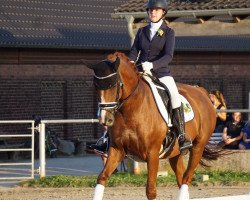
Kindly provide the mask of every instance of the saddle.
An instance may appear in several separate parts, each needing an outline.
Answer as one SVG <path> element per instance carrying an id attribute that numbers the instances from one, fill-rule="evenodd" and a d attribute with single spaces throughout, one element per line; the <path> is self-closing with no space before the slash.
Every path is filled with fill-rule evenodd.
<path id="1" fill-rule="evenodd" d="M 173 146 L 176 138 L 177 138 L 176 128 L 172 125 L 173 114 L 172 110 L 173 111 L 170 100 L 171 95 L 168 89 L 165 84 L 160 81 L 157 77 L 147 74 L 143 74 L 143 79 L 149 84 L 159 111 L 169 128 L 167 134 L 166 132 L 166 137 L 163 142 L 162 145 L 159 155 L 160 158 L 169 153 Z M 186 122 L 191 120 L 194 118 L 194 114 L 191 106 L 187 100 L 186 98 L 181 95 L 180 96 L 184 112 L 185 123 Z"/>

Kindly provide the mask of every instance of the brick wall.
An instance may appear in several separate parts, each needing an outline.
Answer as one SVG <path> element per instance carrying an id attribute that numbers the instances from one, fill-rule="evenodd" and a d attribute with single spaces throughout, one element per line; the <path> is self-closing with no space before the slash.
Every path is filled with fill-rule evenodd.
<path id="1" fill-rule="evenodd" d="M 218 89 L 223 92 L 224 97 L 226 101 L 228 108 L 235 109 L 243 109 L 243 108 L 247 109 L 249 100 L 248 98 L 248 94 L 250 91 L 250 71 L 249 69 L 250 65 L 246 65 L 232 64 L 231 65 L 227 64 L 228 65 L 173 65 L 172 72 L 173 70 L 173 75 L 178 82 L 190 84 L 196 84 L 204 87 L 208 90 Z"/>
<path id="2" fill-rule="evenodd" d="M 96 94 L 92 84 L 92 78 L 89 76 L 83 76 L 83 77 L 76 79 L 64 77 L 66 78 L 56 78 L 26 79 L 11 78 L 13 79 L 0 79 L 0 94 L 1 92 L 0 103 L 1 107 L 0 112 L 0 120 L 21 120 L 32 119 L 32 115 L 38 115 L 45 119 L 85 119 L 96 118 Z M 54 131 L 59 134 L 60 137 L 64 139 L 79 140 L 90 140 L 99 136 L 97 133 L 98 129 L 98 125 L 89 124 L 51 125 L 48 126 Z M 27 123 L 26 125 L 18 125 L 16 126 L 11 125 L 0 126 L 0 131 L 6 133 L 20 133 L 29 132 Z"/>
<path id="3" fill-rule="evenodd" d="M 88 53 L 84 52 L 73 54 L 67 60 L 65 56 L 67 53 L 61 54 L 59 50 L 55 57 L 53 50 L 53 56 L 44 55 L 45 52 L 40 53 L 36 53 L 36 58 L 32 57 L 32 51 L 29 50 L 29 54 L 24 54 L 30 56 L 18 56 L 18 53 L 12 54 L 9 51 L 10 60 L 7 55 L 3 60 L 0 56 L 0 120 L 15 119 L 31 119 L 33 115 L 39 115 L 45 119 L 71 119 L 96 118 L 97 108 L 96 94 L 92 82 L 92 71 L 80 64 L 79 59 L 85 56 L 85 58 L 90 57 L 94 60 L 101 60 L 105 57 L 103 52 L 95 53 Z M 222 59 L 224 55 L 219 54 L 211 55 L 209 60 L 206 55 L 200 56 L 195 53 L 184 54 L 178 54 L 172 63 L 173 75 L 178 82 L 200 85 L 209 90 L 218 89 L 223 92 L 229 108 L 247 108 L 249 103 L 248 94 L 250 90 L 250 72 L 249 68 L 250 62 L 245 59 L 242 65 L 242 55 L 233 59 Z M 61 138 L 65 139 L 89 141 L 98 138 L 101 133 L 101 127 L 96 124 L 67 124 L 65 125 L 50 125 L 50 128 L 58 133 Z M 27 126 L 15 126 L 14 130 L 12 126 L 1 126 L 0 132 L 20 132 L 27 131 Z M 64 58 L 62 64 L 60 58 Z M 249 55 L 244 57 L 249 58 Z"/>

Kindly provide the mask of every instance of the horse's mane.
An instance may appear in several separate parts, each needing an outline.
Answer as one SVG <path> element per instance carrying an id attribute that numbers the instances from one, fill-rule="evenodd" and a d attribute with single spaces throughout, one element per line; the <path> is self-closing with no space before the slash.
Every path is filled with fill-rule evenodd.
<path id="1" fill-rule="evenodd" d="M 126 67 L 130 67 L 135 70 L 136 74 L 138 74 L 138 70 L 134 62 L 133 64 L 131 61 L 124 53 L 120 52 L 116 52 L 113 54 L 109 54 L 107 58 L 109 60 L 113 62 L 115 61 L 117 57 L 119 58 L 121 63 L 123 64 L 124 63 Z"/>

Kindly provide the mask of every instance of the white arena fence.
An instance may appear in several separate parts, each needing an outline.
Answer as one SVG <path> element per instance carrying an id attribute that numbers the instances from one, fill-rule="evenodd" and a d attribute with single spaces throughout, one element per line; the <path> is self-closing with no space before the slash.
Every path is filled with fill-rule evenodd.
<path id="1" fill-rule="evenodd" d="M 46 124 L 61 124 L 78 123 L 97 123 L 100 121 L 97 119 L 68 119 L 64 120 L 41 120 L 41 122 L 39 125 L 39 162 L 39 170 L 40 178 L 45 177 L 46 175 L 46 155 L 45 148 L 45 134 Z"/>
<path id="2" fill-rule="evenodd" d="M 63 120 L 41 120 L 39 127 L 39 168 L 38 172 L 39 172 L 41 178 L 46 176 L 46 166 L 45 137 L 45 132 L 46 124 L 54 124 L 85 123 L 99 123 L 98 119 L 67 119 Z M 0 153 L 2 151 L 30 151 L 31 153 L 31 162 L 27 163 L 0 163 L 0 166 L 13 165 L 27 165 L 31 166 L 31 176 L 29 177 L 22 177 L 22 179 L 29 178 L 34 178 L 34 125 L 34 121 L 32 120 L 2 120 L 4 121 L 0 121 L 0 124 L 15 124 L 30 123 L 31 125 L 31 134 L 13 135 L 1 135 L 0 133 L 0 138 L 7 137 L 30 137 L 32 141 L 31 144 L 32 148 L 6 149 L 7 148 L 0 149 Z M 225 112 L 230 113 L 237 112 L 246 113 L 250 113 L 250 109 L 227 109 L 225 110 L 217 110 L 217 112 Z M 13 177 L 9 179 L 18 179 L 18 177 Z M 5 177 L 0 177 L 1 181 L 1 178 L 6 179 Z"/>
<path id="3" fill-rule="evenodd" d="M 31 156 L 31 158 L 30 162 L 11 162 L 0 163 L 0 167 L 2 166 L 29 166 L 30 168 L 30 176 L 23 176 L 28 174 L 24 172 L 21 176 L 19 171 L 18 175 L 20 176 L 14 176 L 10 173 L 6 173 L 6 177 L 2 176 L 1 175 L 0 180 L 10 180 L 29 179 L 34 179 L 34 121 L 32 120 L 0 120 L 0 125 L 13 124 L 31 124 L 30 134 L 0 134 L 0 138 L 3 143 L 6 144 L 1 147 L 0 148 L 0 152 L 22 152 L 27 151 L 25 152 L 30 152 Z M 14 138 L 30 138 L 31 142 L 31 147 L 29 148 L 20 148 L 16 145 L 12 144 L 7 145 L 5 140 L 9 140 Z M 2 169 L 0 168 L 0 172 L 3 173 Z"/>
<path id="4" fill-rule="evenodd" d="M 46 175 L 46 170 L 45 151 L 45 128 L 46 124 L 55 124 L 74 123 L 97 123 L 99 122 L 98 119 L 78 119 L 80 120 L 72 119 L 67 119 L 65 120 L 42 120 L 40 125 L 39 132 L 40 130 L 39 139 L 39 149 L 40 149 L 39 153 L 39 157 L 40 161 L 39 160 L 40 168 L 39 166 L 40 177 L 45 177 Z M 225 110 L 217 110 L 217 112 L 225 112 L 230 113 L 237 112 L 246 113 L 250 113 L 250 109 L 227 109 Z M 135 163 L 134 166 L 137 166 Z"/>

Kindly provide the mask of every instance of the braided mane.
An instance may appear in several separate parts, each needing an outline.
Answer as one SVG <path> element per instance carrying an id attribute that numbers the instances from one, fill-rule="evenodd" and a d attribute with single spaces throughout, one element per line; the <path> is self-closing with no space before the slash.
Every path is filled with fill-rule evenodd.
<path id="1" fill-rule="evenodd" d="M 109 60 L 113 62 L 115 61 L 117 57 L 119 58 L 121 63 L 124 63 L 126 67 L 130 67 L 135 70 L 135 73 L 138 74 L 138 70 L 135 64 L 130 61 L 130 60 L 124 53 L 120 52 L 116 52 L 113 54 L 109 54 L 107 58 Z"/>

